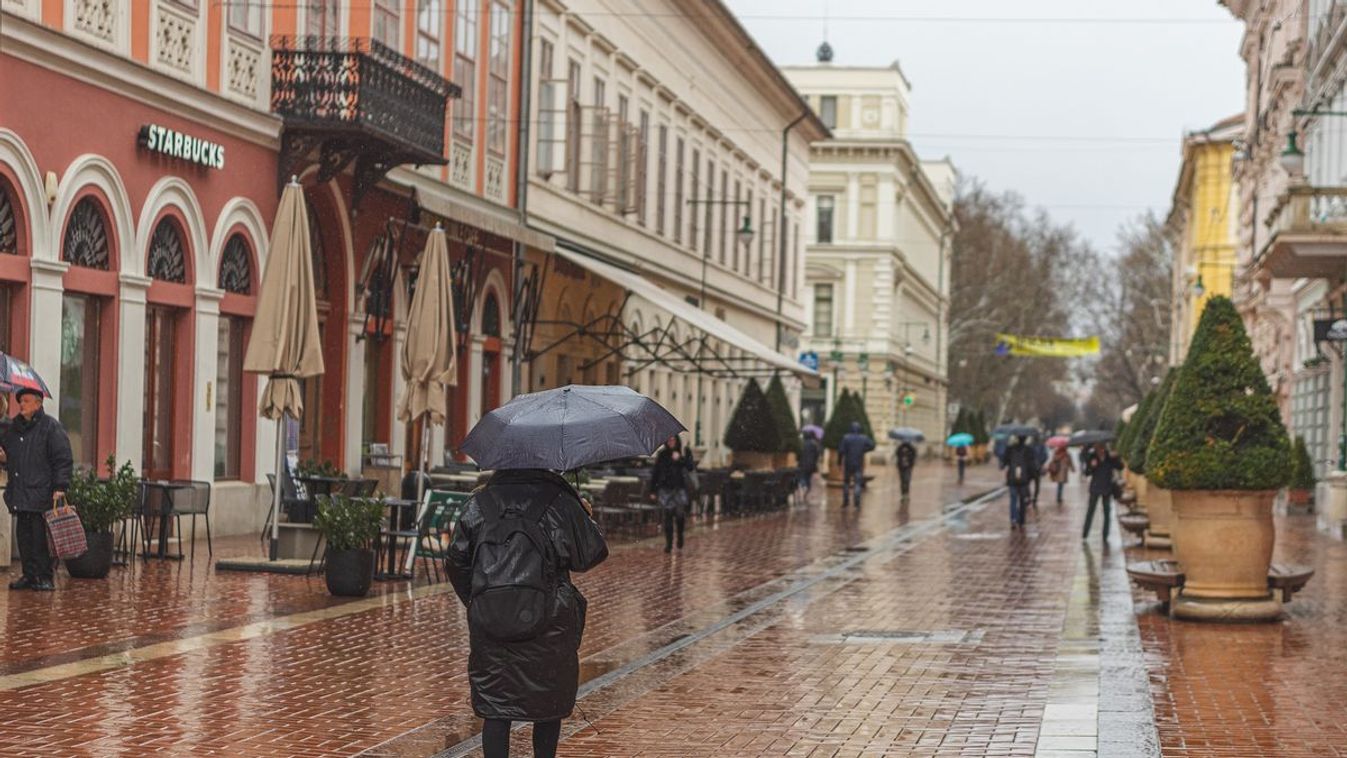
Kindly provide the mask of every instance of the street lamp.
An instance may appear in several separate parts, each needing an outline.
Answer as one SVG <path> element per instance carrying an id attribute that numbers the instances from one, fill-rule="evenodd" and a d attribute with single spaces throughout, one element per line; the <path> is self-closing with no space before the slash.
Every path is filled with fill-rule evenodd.
<path id="1" fill-rule="evenodd" d="M 1192 291 L 1195 297 L 1200 299 L 1205 295 L 1205 289 L 1201 274 L 1198 274 L 1197 279 L 1193 286 Z"/>
<path id="2" fill-rule="evenodd" d="M 752 244 L 755 234 L 751 224 L 751 217 L 748 215 L 744 215 L 741 226 L 736 232 L 736 237 L 739 243 L 744 247 L 748 247 Z"/>
<path id="3" fill-rule="evenodd" d="M 1303 174 L 1305 163 L 1305 154 L 1297 145 L 1297 133 L 1294 129 L 1288 133 L 1287 145 L 1279 157 L 1279 163 L 1292 178 L 1300 178 Z"/>
<path id="4" fill-rule="evenodd" d="M 726 199 L 716 200 L 709 197 L 705 199 L 689 199 L 685 201 L 688 206 L 696 207 L 702 205 L 723 205 L 733 206 L 737 211 L 742 208 L 746 209 L 751 213 L 751 205 L 747 200 L 733 199 Z M 752 227 L 750 214 L 745 213 L 741 225 L 735 232 L 735 237 L 738 243 L 745 247 L 750 246 L 755 237 L 755 233 Z M 709 248 L 703 251 L 701 273 L 701 281 L 699 307 L 705 309 L 706 293 L 706 281 L 707 263 L 711 252 Z"/>

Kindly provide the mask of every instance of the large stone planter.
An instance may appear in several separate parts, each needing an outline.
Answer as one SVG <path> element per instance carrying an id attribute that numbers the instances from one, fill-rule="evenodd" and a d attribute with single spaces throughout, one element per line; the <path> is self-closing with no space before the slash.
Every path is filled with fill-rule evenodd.
<path id="1" fill-rule="evenodd" d="M 796 454 L 792 452 L 776 453 L 773 457 L 773 464 L 776 469 L 787 469 L 796 466 Z"/>
<path id="2" fill-rule="evenodd" d="M 1277 619 L 1281 613 L 1281 602 L 1268 588 L 1268 575 L 1275 539 L 1273 508 L 1276 491 L 1174 491 L 1172 495 L 1173 513 L 1171 532 L 1175 555 L 1186 577 L 1183 589 L 1173 607 L 1174 617 L 1193 620 L 1258 621 Z"/>
<path id="3" fill-rule="evenodd" d="M 1147 479 L 1141 475 L 1133 474 L 1134 482 L 1133 487 L 1136 497 L 1136 507 L 1144 511 L 1149 512 L 1149 505 L 1148 498 L 1149 484 Z"/>
<path id="4" fill-rule="evenodd" d="M 732 460 L 735 467 L 743 468 L 749 470 L 774 470 L 776 454 L 772 453 L 751 452 L 745 451 L 732 451 Z"/>
<path id="5" fill-rule="evenodd" d="M 1172 492 L 1154 485 L 1148 485 L 1146 491 L 1148 499 L 1148 505 L 1146 512 L 1149 519 L 1149 524 L 1144 537 L 1145 546 L 1149 548 L 1168 549 L 1172 548 L 1172 523 L 1173 519 L 1172 498 Z"/>

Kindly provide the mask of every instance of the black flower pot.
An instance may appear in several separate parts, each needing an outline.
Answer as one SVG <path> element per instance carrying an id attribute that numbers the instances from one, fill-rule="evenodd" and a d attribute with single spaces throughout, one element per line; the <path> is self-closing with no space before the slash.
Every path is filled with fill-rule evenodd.
<path id="1" fill-rule="evenodd" d="M 87 551 L 81 557 L 65 560 L 66 567 L 71 577 L 83 579 L 103 579 L 109 574 L 113 560 L 114 536 L 111 532 L 86 532 Z"/>
<path id="2" fill-rule="evenodd" d="M 374 551 L 366 549 L 356 549 L 330 552 L 326 559 L 325 580 L 330 593 L 337 596 L 350 597 L 362 597 L 368 594 L 372 585 L 375 562 Z"/>

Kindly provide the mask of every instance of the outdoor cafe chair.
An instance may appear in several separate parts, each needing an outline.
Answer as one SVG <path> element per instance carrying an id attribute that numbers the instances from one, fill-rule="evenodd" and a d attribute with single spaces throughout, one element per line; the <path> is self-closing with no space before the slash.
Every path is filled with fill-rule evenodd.
<path id="1" fill-rule="evenodd" d="M 196 521 L 198 516 L 204 517 L 209 558 L 213 556 L 209 511 L 211 500 L 211 482 L 194 481 L 174 482 L 175 488 L 168 491 L 169 505 L 175 521 L 175 533 L 179 535 L 179 558 L 183 557 L 181 542 L 182 526 L 182 515 L 190 516 L 192 520 L 191 543 L 193 558 L 195 553 Z"/>
<path id="2" fill-rule="evenodd" d="M 292 480 L 287 475 L 283 480 L 282 498 L 280 504 L 280 512 L 288 515 L 292 506 L 297 507 L 306 504 L 306 500 L 298 497 Z M 265 545 L 271 532 L 273 514 L 270 506 L 271 502 L 270 496 L 274 495 L 276 484 L 276 476 L 270 472 L 266 476 L 271 490 L 267 503 L 267 516 L 259 541 Z"/>
<path id="3" fill-rule="evenodd" d="M 423 513 L 413 536 L 414 540 L 415 560 L 420 563 L 427 580 L 431 582 L 431 571 L 434 571 L 434 582 L 442 582 L 440 566 L 445 561 L 454 530 L 471 495 L 467 493 L 439 490 L 429 490 L 425 493 Z"/>

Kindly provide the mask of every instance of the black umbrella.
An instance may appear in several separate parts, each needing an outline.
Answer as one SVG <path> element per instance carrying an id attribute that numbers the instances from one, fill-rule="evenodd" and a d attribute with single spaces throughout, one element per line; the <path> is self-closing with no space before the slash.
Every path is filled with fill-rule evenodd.
<path id="1" fill-rule="evenodd" d="M 1011 436 L 1028 437 L 1034 437 L 1039 435 L 1040 431 L 1036 427 L 1019 424 L 1004 424 L 996 427 L 993 431 L 993 437 L 1000 439 L 1004 439 Z"/>
<path id="2" fill-rule="evenodd" d="M 1112 442 L 1115 438 L 1114 432 L 1103 430 L 1085 430 L 1073 433 L 1069 438 L 1068 445 L 1071 446 L 1092 445 L 1098 443 L 1105 443 Z"/>
<path id="3" fill-rule="evenodd" d="M 686 429 L 667 410 L 651 399 L 625 386 L 572 386 L 519 396 L 484 416 L 468 435 L 460 449 L 484 469 L 516 469 L 533 468 L 568 471 L 596 463 L 650 454 L 668 439 Z"/>

